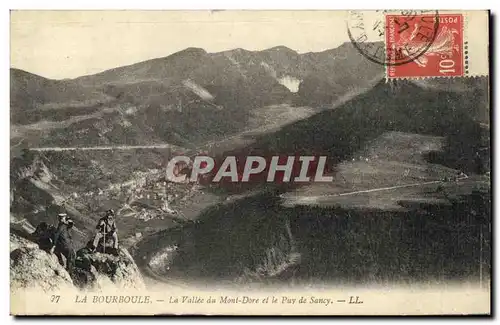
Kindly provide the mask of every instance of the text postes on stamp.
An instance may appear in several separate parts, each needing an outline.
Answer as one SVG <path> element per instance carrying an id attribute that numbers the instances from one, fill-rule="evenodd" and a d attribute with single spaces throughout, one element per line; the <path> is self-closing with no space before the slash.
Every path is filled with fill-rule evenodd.
<path id="1" fill-rule="evenodd" d="M 425 54 L 432 45 L 437 35 L 439 28 L 439 15 L 437 11 L 412 10 L 395 11 L 391 10 L 381 10 L 373 12 L 350 11 L 347 21 L 347 30 L 349 38 L 356 49 L 369 60 L 376 63 L 387 66 L 400 66 L 413 62 Z M 392 45 L 388 46 L 389 42 L 387 38 L 391 38 Z"/>
<path id="2" fill-rule="evenodd" d="M 432 32 L 425 23 L 436 18 L 432 15 L 423 15 L 417 16 L 410 20 L 406 20 L 404 30 L 400 24 L 402 17 L 398 15 L 386 15 L 386 46 L 387 56 L 390 63 L 387 69 L 387 78 L 421 77 L 436 77 L 463 76 L 464 70 L 463 27 L 463 16 L 459 14 L 451 14 L 449 15 L 439 15 L 437 32 L 435 36 L 430 36 Z M 405 62 L 405 64 L 395 64 L 398 62 Z M 435 38 L 429 43 L 430 37 Z"/>

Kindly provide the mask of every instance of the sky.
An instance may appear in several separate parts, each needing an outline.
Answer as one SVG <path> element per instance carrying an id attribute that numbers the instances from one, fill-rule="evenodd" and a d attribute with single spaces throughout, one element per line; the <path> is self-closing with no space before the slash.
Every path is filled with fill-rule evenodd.
<path id="1" fill-rule="evenodd" d="M 105 70 L 154 58 L 164 57 L 188 47 L 200 47 L 209 52 L 216 52 L 237 48 L 252 50 L 260 50 L 276 46 L 283 45 L 302 53 L 311 51 L 315 52 L 337 47 L 348 40 L 346 25 L 347 12 L 342 11 L 165 11 L 11 11 L 11 66 L 52 79 L 74 78 L 79 76 L 97 73 Z"/>

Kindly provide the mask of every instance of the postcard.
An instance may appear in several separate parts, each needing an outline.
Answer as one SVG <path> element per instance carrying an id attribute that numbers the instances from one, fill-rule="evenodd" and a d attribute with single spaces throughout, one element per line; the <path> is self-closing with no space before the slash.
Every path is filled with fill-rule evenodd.
<path id="1" fill-rule="evenodd" d="M 492 236 L 491 220 L 489 56 L 489 11 L 433 10 L 313 11 L 98 11 L 41 11 L 15 10 L 11 12 L 10 125 L 10 307 L 12 315 L 490 315 Z"/>

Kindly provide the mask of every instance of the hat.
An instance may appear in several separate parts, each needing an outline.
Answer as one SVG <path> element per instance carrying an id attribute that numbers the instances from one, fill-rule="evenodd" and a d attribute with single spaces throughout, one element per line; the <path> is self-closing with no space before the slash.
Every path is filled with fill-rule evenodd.
<path id="1" fill-rule="evenodd" d="M 113 209 L 108 209 L 110 210 L 107 210 L 105 214 L 107 215 L 105 216 L 114 216 L 115 214 Z"/>
<path id="2" fill-rule="evenodd" d="M 60 219 L 68 216 L 67 215 L 66 213 L 65 213 L 59 213 L 58 216 Z"/>

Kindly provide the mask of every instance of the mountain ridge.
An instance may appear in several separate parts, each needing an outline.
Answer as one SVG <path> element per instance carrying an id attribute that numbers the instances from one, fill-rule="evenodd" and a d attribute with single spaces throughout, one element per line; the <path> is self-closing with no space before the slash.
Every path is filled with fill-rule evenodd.
<path id="1" fill-rule="evenodd" d="M 311 54 L 300 54 L 282 45 L 261 51 L 249 51 L 241 49 L 212 53 L 208 53 L 204 49 L 191 47 L 165 57 L 161 57 L 107 70 L 96 74 L 63 80 L 53 80 L 11 68 L 11 123 L 15 129 L 10 135 L 15 144 L 24 138 L 29 146 L 59 146 L 79 143 L 84 140 L 94 144 L 108 145 L 128 139 L 126 144 L 134 145 L 142 143 L 165 142 L 183 146 L 202 140 L 220 138 L 246 127 L 249 117 L 254 109 L 271 105 L 283 104 L 320 107 L 329 107 L 340 96 L 352 90 L 353 83 L 359 88 L 368 87 L 366 80 L 381 75 L 382 68 L 364 59 L 351 44 L 341 46 L 343 52 L 348 51 L 352 54 L 333 64 L 329 62 L 336 52 L 320 53 L 318 59 Z M 347 71 L 360 63 L 363 67 L 364 76 L 354 76 Z"/>
<path id="2" fill-rule="evenodd" d="M 188 47 L 182 50 L 177 51 L 165 56 L 162 56 L 154 58 L 143 60 L 133 63 L 115 67 L 105 69 L 99 72 L 90 74 L 86 74 L 79 76 L 71 78 L 61 78 L 63 79 L 50 78 L 30 72 L 21 68 L 12 67 L 9 69 L 19 71 L 40 77 L 48 80 L 59 81 L 68 81 L 86 77 L 94 76 L 102 73 L 108 71 L 113 70 L 119 68 L 130 67 L 138 64 L 145 63 L 151 61 L 159 60 L 182 54 L 188 52 L 200 52 L 204 54 L 212 55 L 216 55 L 229 53 L 234 52 L 259 53 L 267 53 L 277 51 L 291 52 L 300 56 L 305 55 L 319 54 L 331 51 L 339 48 L 346 45 L 350 44 L 350 42 L 344 42 L 340 46 L 320 51 L 314 52 L 313 51 L 300 53 L 299 52 L 288 47 L 283 45 L 279 45 L 268 48 L 261 50 L 249 50 L 242 48 L 237 48 L 226 50 L 214 52 L 209 52 L 202 48 L 194 47 Z"/>

